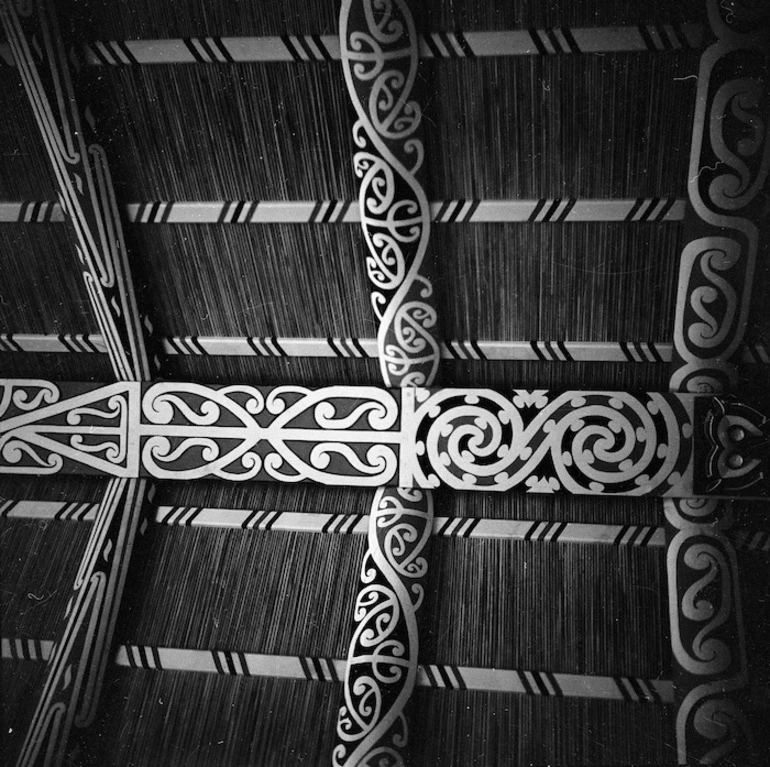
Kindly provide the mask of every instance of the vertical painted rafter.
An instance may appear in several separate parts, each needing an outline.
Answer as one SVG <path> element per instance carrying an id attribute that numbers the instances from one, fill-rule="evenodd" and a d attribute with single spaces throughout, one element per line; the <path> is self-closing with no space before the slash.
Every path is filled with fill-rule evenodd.
<path id="1" fill-rule="evenodd" d="M 47 0 L 31 0 L 16 3 L 11 0 L 0 0 L 0 18 L 51 163 L 58 188 L 59 201 L 74 231 L 76 248 L 88 294 L 109 354 L 116 379 L 124 381 L 149 380 L 152 376 L 146 347 L 150 329 L 141 321 L 128 262 L 123 232 L 104 149 L 95 141 L 89 141 L 94 126 L 90 111 L 85 109 L 81 118 L 74 92 L 69 67 L 71 62 L 77 66 L 76 57 L 67 57 L 52 3 Z"/>
<path id="2" fill-rule="evenodd" d="M 674 338 L 671 390 L 718 394 L 729 392 L 738 378 L 734 356 L 745 333 L 758 248 L 763 186 L 767 181 L 770 159 L 768 69 L 768 12 L 763 3 L 730 3 L 708 0 L 709 19 L 717 40 L 701 56 L 688 183 L 689 202 L 685 220 L 686 243 L 681 256 Z M 730 505 L 723 501 L 702 499 L 665 501 L 670 618 L 676 701 L 676 734 L 679 765 L 752 763 L 749 727 L 737 699 L 748 681 L 735 547 L 725 533 L 730 525 Z M 723 470 L 737 474 L 744 469 L 743 442 L 758 429 L 735 425 L 721 433 L 721 452 L 732 452 Z"/>
<path id="3" fill-rule="evenodd" d="M 345 80 L 358 119 L 354 126 L 354 172 L 360 181 L 359 196 L 360 219 L 368 251 L 366 259 L 373 309 L 379 321 L 377 344 L 383 380 L 388 387 L 430 386 L 435 380 L 441 355 L 428 246 L 430 230 L 430 210 L 424 184 L 424 144 L 421 137 L 421 107 L 414 93 L 420 47 L 411 14 L 404 0 L 343 0 L 340 17 L 340 47 Z M 407 708 L 416 682 L 419 644 L 418 612 L 423 600 L 427 577 L 427 548 L 434 516 L 432 491 L 382 488 L 377 492 L 370 514 L 368 541 L 354 613 L 354 633 L 349 648 L 333 763 L 338 766 L 379 765 L 383 767 L 404 764 L 408 739 Z"/>
<path id="4" fill-rule="evenodd" d="M 112 478 L 109 483 L 96 517 L 65 613 L 66 624 L 61 637 L 57 639 L 49 659 L 45 685 L 17 763 L 21 767 L 61 764 L 65 756 L 68 739 L 73 726 L 85 727 L 91 724 L 95 715 L 133 545 L 146 495 L 146 479 Z"/>

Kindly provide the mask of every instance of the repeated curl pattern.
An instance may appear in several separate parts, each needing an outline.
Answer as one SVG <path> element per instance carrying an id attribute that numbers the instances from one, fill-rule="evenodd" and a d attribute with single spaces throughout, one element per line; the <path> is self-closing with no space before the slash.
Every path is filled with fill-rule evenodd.
<path id="1" fill-rule="evenodd" d="M 294 482 L 308 480 L 320 483 L 377 486 L 390 482 L 397 472 L 399 436 L 397 430 L 399 403 L 393 393 L 372 387 L 328 387 L 314 390 L 293 386 L 283 386 L 263 390 L 257 387 L 233 385 L 219 388 L 192 384 L 154 384 L 143 394 L 142 407 L 146 436 L 142 448 L 142 464 L 145 471 L 157 478 L 193 479 L 208 476 L 238 481 L 254 479 Z"/>
<path id="2" fill-rule="evenodd" d="M 64 470 L 65 464 L 78 467 L 80 471 L 101 473 L 117 476 L 137 475 L 137 457 L 131 447 L 132 401 L 138 397 L 138 385 L 126 383 L 94 388 L 72 397 L 64 397 L 58 384 L 40 380 L 0 381 L 0 469 L 17 473 L 52 474 Z"/>
<path id="3" fill-rule="evenodd" d="M 342 61 L 348 90 L 358 117 L 353 129 L 355 174 L 360 181 L 359 201 L 362 225 L 368 251 L 365 264 L 372 287 L 371 302 L 379 322 L 378 351 L 383 378 L 387 386 L 425 386 L 431 383 L 439 366 L 440 348 L 436 335 L 437 315 L 427 253 L 430 230 L 429 206 L 423 184 L 424 145 L 420 135 L 421 109 L 413 94 L 418 58 L 417 37 L 411 16 L 403 0 L 348 0 L 343 3 L 340 20 Z"/>
<path id="4" fill-rule="evenodd" d="M 333 751 L 333 763 L 336 767 L 365 765 L 391 767 L 403 764 L 403 751 L 409 739 L 404 709 L 416 681 L 418 638 L 417 613 L 423 601 L 428 567 L 425 551 L 431 532 L 433 517 L 432 497 L 430 492 L 397 488 L 378 489 L 372 508 L 367 552 L 362 566 L 361 583 L 354 611 L 355 628 L 349 651 L 344 689 L 345 699 L 340 711 L 337 728 L 338 744 Z"/>
<path id="5" fill-rule="evenodd" d="M 732 358 L 743 339 L 747 321 L 759 241 L 758 223 L 764 215 L 762 191 L 767 182 L 770 165 L 770 139 L 767 132 L 770 103 L 766 74 L 768 62 L 766 3 L 709 1 L 709 16 L 717 38 L 701 57 L 688 182 L 688 196 L 692 207 L 685 222 L 685 229 L 697 234 L 685 245 L 681 260 L 674 340 L 672 390 L 715 394 L 732 389 L 738 378 Z M 764 18 L 765 33 L 760 27 Z"/>
<path id="6" fill-rule="evenodd" d="M 751 763 L 745 752 L 749 740 L 747 722 L 730 694 L 746 685 L 746 660 L 735 550 L 724 532 L 731 524 L 731 509 L 716 499 L 665 500 L 668 547 L 666 552 L 672 651 L 675 663 L 675 685 L 681 701 L 677 716 L 677 743 L 680 765 L 696 758 L 702 764 L 718 764 L 723 758 L 730 757 L 730 763 Z"/>
<path id="7" fill-rule="evenodd" d="M 444 389 L 433 392 L 416 390 L 413 414 L 404 415 L 414 435 L 413 456 L 404 459 L 402 485 L 408 481 L 425 488 L 445 484 L 458 489 L 470 488 L 503 491 L 524 484 L 541 493 L 562 489 L 577 494 L 669 494 L 682 480 L 690 458 L 691 417 L 679 399 L 660 394 L 632 395 L 624 393 L 574 392 L 551 397 L 542 392 L 516 392 L 512 398 L 490 390 L 464 390 Z"/>

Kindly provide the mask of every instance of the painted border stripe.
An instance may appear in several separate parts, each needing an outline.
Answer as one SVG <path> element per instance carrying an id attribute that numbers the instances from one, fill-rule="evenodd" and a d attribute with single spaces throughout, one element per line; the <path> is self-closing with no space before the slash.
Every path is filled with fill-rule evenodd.
<path id="1" fill-rule="evenodd" d="M 521 361 L 667 363 L 671 361 L 672 346 L 670 342 L 657 342 L 519 341 L 449 340 L 442 343 L 442 360 L 489 360 L 496 361 L 517 360 Z M 163 352 L 168 355 L 296 357 L 335 357 L 376 358 L 378 354 L 376 338 L 309 338 L 178 336 L 161 339 Z M 66 334 L 61 336 L 38 334 L 0 333 L 0 352 L 107 353 L 101 334 Z M 739 353 L 739 363 L 744 364 L 770 364 L 770 351 L 762 344 L 744 343 Z"/>
<path id="2" fill-rule="evenodd" d="M 557 697 L 583 697 L 666 704 L 673 702 L 673 687 L 671 681 L 628 678 L 562 674 L 541 671 L 492 669 L 443 665 L 422 665 L 418 667 L 417 684 L 424 687 L 509 692 Z M 208 650 L 122 645 L 117 648 L 113 661 L 117 666 L 155 670 L 173 670 L 241 676 L 263 676 L 312 680 L 338 683 L 344 678 L 347 662 L 342 659 L 273 655 L 224 650 Z M 54 641 L 46 640 L 1 638 L 0 643 L 2 659 L 47 661 L 52 652 Z"/>
<path id="3" fill-rule="evenodd" d="M 609 525 L 535 521 L 515 521 L 466 517 L 438 517 L 434 519 L 432 534 L 439 537 L 462 538 L 486 538 L 530 541 L 664 547 L 663 527 Z M 201 527 L 255 529 L 266 531 L 298 532 L 328 534 L 367 534 L 369 515 L 220 508 L 163 505 L 155 508 L 151 521 L 158 524 Z M 0 503 L 0 519 L 53 519 L 79 521 L 94 521 L 99 504 L 39 501 L 17 501 L 8 499 Z M 770 535 L 751 531 L 744 534 L 750 548 L 770 548 Z"/>
<path id="4" fill-rule="evenodd" d="M 654 25 L 520 30 L 463 32 L 459 31 L 435 31 L 419 37 L 419 54 L 425 58 L 471 58 L 476 57 L 568 54 L 637 51 L 654 52 L 688 47 L 699 48 L 704 44 L 703 26 L 689 22 L 680 26 L 660 25 L 667 39 L 661 40 Z M 86 63 L 90 65 L 140 65 L 182 63 L 264 62 L 273 61 L 317 62 L 340 60 L 339 38 L 335 35 L 283 35 L 285 36 L 193 38 L 154 40 L 98 41 L 83 45 L 82 49 Z M 0 57 L 8 58 L 1 46 Z"/>
<path id="5" fill-rule="evenodd" d="M 684 219 L 685 200 L 677 198 L 642 199 L 447 200 L 430 203 L 431 218 L 435 223 L 553 222 L 623 222 L 634 223 L 679 221 Z M 347 201 L 151 201 L 130 203 L 122 207 L 127 222 L 139 224 L 267 224 L 276 223 L 351 224 L 360 222 L 360 213 L 357 202 Z M 0 202 L 0 223 L 59 223 L 66 219 L 58 202 L 41 201 L 37 202 Z"/>

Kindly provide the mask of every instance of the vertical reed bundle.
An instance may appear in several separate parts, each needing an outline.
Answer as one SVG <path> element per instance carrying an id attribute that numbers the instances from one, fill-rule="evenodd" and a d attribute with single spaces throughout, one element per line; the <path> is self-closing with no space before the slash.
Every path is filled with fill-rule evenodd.
<path id="1" fill-rule="evenodd" d="M 32 719 L 37 701 L 44 685 L 46 666 L 38 661 L 4 660 L 0 664 L 0 728 L 0 762 L 12 765 L 21 748 L 28 726 Z"/>
<path id="2" fill-rule="evenodd" d="M 449 337 L 503 340 L 584 340 L 589 341 L 668 340 L 672 328 L 681 234 L 681 224 L 630 225 L 622 223 L 571 223 L 567 224 L 492 224 L 481 226 L 435 226 L 436 248 L 444 255 L 441 261 L 441 287 L 445 334 Z"/>
<path id="3" fill-rule="evenodd" d="M 183 672 L 158 672 L 130 669 L 112 669 L 107 675 L 105 699 L 98 718 L 83 744 L 80 759 L 81 765 L 130 764 L 136 767 L 178 764 L 206 767 L 252 764 L 270 766 L 331 763 L 334 727 L 342 686 L 330 683 L 264 678 L 225 677 L 214 674 Z"/>
<path id="4" fill-rule="evenodd" d="M 686 186 L 695 81 L 689 77 L 697 72 L 698 53 L 680 52 L 661 55 L 617 53 L 598 56 L 565 56 L 444 60 L 425 63 L 436 96 L 426 110 L 426 151 L 431 160 L 431 190 L 437 199 L 547 198 L 562 197 L 682 197 Z"/>
<path id="5" fill-rule="evenodd" d="M 524 361 L 479 361 L 447 360 L 442 362 L 442 373 L 445 384 L 453 386 L 483 386 L 506 391 L 513 388 L 562 390 L 585 389 L 598 389 L 632 391 L 667 391 L 669 377 L 668 365 L 656 363 L 573 362 L 569 363 Z"/>
<path id="6" fill-rule="evenodd" d="M 363 385 L 381 385 L 381 376 L 378 359 L 306 358 L 212 357 L 187 356 L 166 356 L 164 362 L 166 378 L 204 383 L 228 383 L 235 381 L 251 384 L 272 386 L 288 383 L 305 386 L 321 386 L 348 383 Z"/>
<path id="7" fill-rule="evenodd" d="M 65 607 L 71 596 L 74 579 L 92 527 L 92 523 L 38 520 L 7 520 L 0 520 L 0 554 L 2 590 L 2 635 L 9 638 L 56 639 L 62 629 Z"/>
<path id="8" fill-rule="evenodd" d="M 436 584 L 427 596 L 426 613 L 431 617 L 421 657 L 424 662 L 585 674 L 626 675 L 654 678 L 670 674 L 664 561 L 661 551 L 534 542 L 437 538 L 433 543 L 430 563 Z"/>
<path id="9" fill-rule="evenodd" d="M 362 536 L 332 536 L 292 533 L 170 527 L 151 527 L 144 542 L 148 554 L 145 567 L 132 569 L 115 641 L 142 645 L 235 650 L 274 654 L 345 657 L 347 632 L 351 622 L 357 575 L 365 544 Z"/>
<path id="10" fill-rule="evenodd" d="M 239 64 L 235 66 L 163 66 L 115 68 L 86 72 L 82 87 L 92 94 L 92 108 L 104 135 L 109 137 L 108 145 L 118 196 L 128 200 L 173 200 L 356 199 L 350 163 L 350 130 L 352 123 L 345 97 L 340 63 L 303 63 Z"/>
<path id="11" fill-rule="evenodd" d="M 0 227 L 0 282 L 2 298 L 0 302 L 0 327 L 5 332 L 49 333 L 78 332 L 98 332 L 98 327 L 77 262 L 77 257 L 67 227 L 59 224 L 44 224 L 2 223 Z"/>
<path id="12" fill-rule="evenodd" d="M 13 68 L 0 64 L 0 114 L 3 118 L 0 122 L 0 200 L 55 200 L 56 188 L 44 146 L 18 72 Z"/>
<path id="13" fill-rule="evenodd" d="M 646 497 L 603 497 L 560 494 L 550 495 L 527 494 L 518 492 L 496 493 L 467 492 L 442 490 L 437 501 L 437 515 L 456 517 L 478 517 L 496 519 L 531 520 L 604 524 L 643 525 L 662 525 L 662 511 L 658 500 Z"/>
<path id="14" fill-rule="evenodd" d="M 204 480 L 192 483 L 159 483 L 154 498 L 155 505 L 188 506 L 239 509 L 253 509 L 336 514 L 364 514 L 369 512 L 375 491 L 371 488 L 339 487 L 329 487 L 307 483 L 292 485 L 277 483 L 236 483 L 225 481 Z"/>
<path id="15" fill-rule="evenodd" d="M 362 238 L 355 226 L 320 226 L 276 224 L 256 227 L 224 225 L 159 225 L 151 227 L 131 226 L 131 241 L 138 260 L 149 281 L 148 296 L 154 309 L 154 323 L 159 333 L 169 335 L 224 335 L 325 337 L 334 336 L 374 337 L 376 329 L 368 299 L 363 259 L 358 257 Z"/>
<path id="16" fill-rule="evenodd" d="M 436 691 L 417 690 L 416 709 L 421 720 L 421 736 L 417 741 L 412 763 L 427 767 L 443 767 L 447 765 L 514 767 L 521 765 L 557 765 L 561 767 L 607 766 L 626 765 L 659 767 L 674 762 L 672 712 L 668 706 L 635 705 L 612 701 L 569 698 L 550 698 L 468 691 Z"/>

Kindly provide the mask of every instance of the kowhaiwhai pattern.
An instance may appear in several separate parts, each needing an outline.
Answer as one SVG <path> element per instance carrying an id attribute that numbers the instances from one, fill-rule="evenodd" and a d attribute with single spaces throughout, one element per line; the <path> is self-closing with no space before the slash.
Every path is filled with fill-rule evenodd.
<path id="1" fill-rule="evenodd" d="M 440 358 L 440 346 L 436 336 L 437 316 L 429 266 L 426 255 L 430 231 L 430 211 L 423 183 L 424 144 L 420 136 L 421 108 L 413 96 L 418 59 L 417 37 L 411 15 L 403 0 L 349 0 L 343 3 L 340 20 L 341 56 L 348 90 L 358 117 L 352 133 L 357 150 L 354 156 L 354 170 L 360 181 L 359 201 L 361 222 L 369 252 L 366 261 L 368 275 L 373 287 L 372 304 L 380 323 L 378 331 L 378 353 L 385 386 L 424 386 L 432 383 Z"/>
<path id="2" fill-rule="evenodd" d="M 391 489 L 383 488 L 378 491 L 373 504 L 369 529 L 369 547 L 362 566 L 361 582 L 354 613 L 355 628 L 349 651 L 344 689 L 345 699 L 340 711 L 337 728 L 338 743 L 333 753 L 333 762 L 337 767 L 359 765 L 390 767 L 403 764 L 403 750 L 409 738 L 404 710 L 417 679 L 418 626 L 417 613 L 423 601 L 428 566 L 425 551 L 431 534 L 433 519 L 432 493 L 418 490 Z"/>
<path id="3" fill-rule="evenodd" d="M 766 76 L 768 62 L 767 23 L 764 31 L 758 23 L 767 13 L 758 3 L 752 12 L 752 3 L 728 3 L 711 0 L 708 13 L 718 39 L 701 56 L 687 192 L 691 206 L 684 225 L 688 238 L 681 259 L 674 339 L 674 372 L 670 383 L 673 390 L 715 394 L 729 389 L 736 381 L 736 366 L 731 360 L 743 340 L 749 307 L 759 239 L 757 223 L 762 217 L 763 198 L 760 194 L 767 180 L 770 158 L 767 117 L 770 112 L 770 96 Z"/>
<path id="4" fill-rule="evenodd" d="M 85 112 L 86 121 L 81 121 L 69 72 L 69 63 L 51 4 L 42 0 L 19 3 L 8 0 L 0 0 L 0 18 L 51 162 L 59 191 L 59 201 L 74 229 L 76 247 L 89 297 L 97 318 L 117 379 L 128 381 L 148 380 L 150 376 L 144 329 L 141 323 L 129 267 L 120 217 L 103 148 L 96 143 L 86 144 L 85 134 L 91 130 L 89 111 Z M 24 25 L 29 25 L 34 33 L 34 52 Z"/>
<path id="5" fill-rule="evenodd" d="M 523 484 L 535 492 L 565 491 L 578 494 L 676 495 L 686 492 L 691 455 L 692 415 L 684 399 L 661 394 L 634 395 L 608 392 L 572 392 L 550 397 L 546 391 L 516 391 L 511 398 L 491 390 L 442 389 L 434 391 L 420 389 L 403 393 L 404 423 L 408 433 L 402 458 L 400 484 L 434 488 L 443 483 L 453 488 L 504 491 Z"/>
<path id="6" fill-rule="evenodd" d="M 19 767 L 31 767 L 36 764 L 58 764 L 62 761 L 72 726 L 85 727 L 92 723 L 95 716 L 129 561 L 146 491 L 146 479 L 111 479 L 102 501 L 74 584 L 73 593 L 65 612 L 66 625 L 62 636 L 54 645 L 48 667 L 45 685 L 18 760 Z"/>

